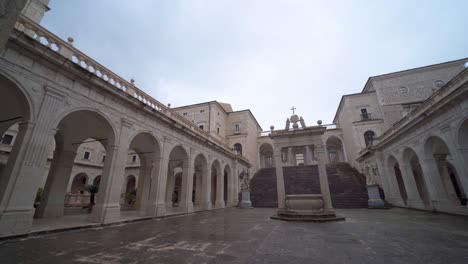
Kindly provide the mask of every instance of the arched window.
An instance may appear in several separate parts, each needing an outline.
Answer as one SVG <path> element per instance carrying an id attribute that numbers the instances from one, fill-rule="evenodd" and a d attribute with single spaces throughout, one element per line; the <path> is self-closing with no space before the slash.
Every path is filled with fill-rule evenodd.
<path id="1" fill-rule="evenodd" d="M 374 132 L 369 130 L 364 133 L 364 136 L 366 147 L 369 146 L 371 146 L 375 137 L 375 133 Z"/>
<path id="2" fill-rule="evenodd" d="M 236 143 L 235 145 L 234 143 L 234 149 L 235 149 L 237 154 L 242 156 L 242 145 L 240 143 Z"/>

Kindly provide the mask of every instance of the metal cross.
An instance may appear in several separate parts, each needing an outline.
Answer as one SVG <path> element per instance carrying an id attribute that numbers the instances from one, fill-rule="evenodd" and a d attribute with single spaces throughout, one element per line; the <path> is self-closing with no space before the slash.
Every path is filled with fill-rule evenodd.
<path id="1" fill-rule="evenodd" d="M 297 109 L 293 106 L 291 107 L 293 108 L 289 109 L 293 111 L 293 115 L 296 113 L 294 111 Z"/>

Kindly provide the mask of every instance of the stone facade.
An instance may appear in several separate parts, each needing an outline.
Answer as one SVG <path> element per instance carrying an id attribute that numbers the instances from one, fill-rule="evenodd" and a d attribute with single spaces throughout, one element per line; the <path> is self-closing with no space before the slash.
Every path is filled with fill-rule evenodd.
<path id="1" fill-rule="evenodd" d="M 167 107 L 137 87 L 73 47 L 73 39 L 64 41 L 37 24 L 47 10 L 48 0 L 30 0 L 5 11 L 7 22 L 0 35 L 1 52 L 0 63 L 0 132 L 4 144 L 0 145 L 2 164 L 0 174 L 0 236 L 23 234 L 31 230 L 33 216 L 45 218 L 59 218 L 64 216 L 64 200 L 67 193 L 75 193 L 79 184 L 90 183 L 100 176 L 100 189 L 89 221 L 103 223 L 119 221 L 127 190 L 137 190 L 132 209 L 141 215 L 150 217 L 233 206 L 238 202 L 240 173 L 249 171 L 252 176 L 261 168 L 306 165 L 318 165 L 324 182 L 325 163 L 347 162 L 361 170 L 367 163 L 376 176 L 375 182 L 384 189 L 388 201 L 396 205 L 423 209 L 466 214 L 467 209 L 462 203 L 468 189 L 466 148 L 466 59 L 433 65 L 369 78 L 361 93 L 343 96 L 332 125 L 317 125 L 322 132 L 310 138 L 294 137 L 280 144 L 272 139 L 283 129 L 264 132 L 250 110 L 234 111 L 229 104 L 214 101 L 173 108 Z M 44 186 L 44 197 L 36 210 L 33 206 L 37 189 Z M 294 117 L 294 129 L 307 129 L 303 119 Z M 324 206 L 331 210 L 329 197 L 325 197 Z M 278 186 L 279 196 L 284 198 L 284 190 Z M 279 207 L 284 209 L 284 199 L 279 199 Z M 25 6 L 20 16 L 17 9 Z"/>
<path id="2" fill-rule="evenodd" d="M 73 189 L 72 178 L 77 172 L 77 166 L 99 167 L 102 171 L 97 201 L 87 221 L 105 223 L 120 221 L 121 194 L 128 176 L 129 149 L 139 157 L 138 176 L 135 185 L 137 190 L 134 209 L 142 216 L 160 216 L 175 212 L 189 212 L 236 205 L 237 200 L 239 172 L 247 170 L 251 165 L 247 159 L 237 154 L 219 138 L 203 131 L 188 120 L 144 93 L 131 82 L 127 82 L 73 47 L 70 43 L 61 40 L 28 18 L 20 17 L 8 40 L 0 59 L 0 85 L 1 89 L 0 134 L 4 135 L 13 125 L 18 124 L 17 134 L 0 178 L 0 237 L 30 232 L 34 216 L 44 218 L 59 218 L 64 216 L 64 199 L 68 188 Z M 44 196 L 36 210 L 33 206 L 37 189 L 44 186 Z M 177 200 L 167 201 L 166 196 L 177 191 L 180 195 Z M 103 146 L 86 147 L 87 140 L 94 140 Z M 93 152 L 86 161 L 82 158 L 85 151 Z M 54 154 L 49 158 L 51 147 L 55 144 Z M 196 181 L 201 182 L 194 193 L 193 188 Z M 182 173 L 181 181 L 177 181 L 177 173 Z M 47 176 L 44 184 L 43 175 Z"/>

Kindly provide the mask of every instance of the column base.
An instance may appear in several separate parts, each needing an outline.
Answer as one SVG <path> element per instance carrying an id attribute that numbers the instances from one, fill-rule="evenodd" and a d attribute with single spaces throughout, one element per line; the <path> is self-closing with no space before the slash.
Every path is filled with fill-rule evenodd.
<path id="1" fill-rule="evenodd" d="M 367 186 L 367 187 L 369 199 L 368 202 L 368 208 L 371 209 L 381 209 L 385 208 L 385 204 L 383 200 L 381 198 L 378 185 L 371 185 Z"/>
<path id="2" fill-rule="evenodd" d="M 426 210 L 430 209 L 431 208 L 426 208 L 422 200 L 415 198 L 411 199 L 408 199 L 407 203 L 408 207 L 417 209 Z"/>
<path id="3" fill-rule="evenodd" d="M 252 204 L 250 198 L 250 192 L 246 190 L 247 191 L 242 191 L 241 196 L 241 201 L 239 205 L 240 208 L 252 208 Z"/>
<path id="4" fill-rule="evenodd" d="M 193 203 L 191 202 L 187 203 L 180 203 L 178 207 L 179 207 L 178 211 L 190 213 L 194 211 Z"/>
<path id="5" fill-rule="evenodd" d="M 210 202 L 205 202 L 201 204 L 202 211 L 203 210 L 211 210 L 212 208 L 212 203 Z"/>
<path id="6" fill-rule="evenodd" d="M 11 212 L 5 211 L 0 216 L 0 237 L 5 237 L 26 234 L 31 231 L 33 222 L 33 217 L 35 209 L 30 210 L 20 210 L 22 211 L 15 210 Z"/>
<path id="7" fill-rule="evenodd" d="M 149 216 L 156 217 L 165 216 L 166 214 L 166 207 L 165 203 L 158 204 L 154 203 L 156 204 L 150 204 L 148 207 L 147 211 Z"/>
<path id="8" fill-rule="evenodd" d="M 215 206 L 215 208 L 225 208 L 225 202 L 223 201 L 216 201 Z"/>
<path id="9" fill-rule="evenodd" d="M 120 204 L 110 204 L 106 205 L 95 205 L 92 210 L 92 212 L 87 219 L 91 222 L 102 223 L 109 223 L 118 222 L 120 219 Z"/>
<path id="10" fill-rule="evenodd" d="M 59 218 L 64 216 L 64 204 L 57 204 L 53 205 L 46 205 L 43 207 L 39 206 L 36 211 L 34 217 L 39 218 Z"/>

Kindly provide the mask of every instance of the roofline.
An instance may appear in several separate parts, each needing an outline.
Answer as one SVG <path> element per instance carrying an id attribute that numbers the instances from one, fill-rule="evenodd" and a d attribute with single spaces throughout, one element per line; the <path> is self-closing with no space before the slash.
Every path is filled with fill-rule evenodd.
<path id="1" fill-rule="evenodd" d="M 345 97 L 350 97 L 359 95 L 363 95 L 373 93 L 375 93 L 375 91 L 370 91 L 372 92 L 363 92 L 350 94 L 344 95 L 342 96 L 338 107 L 333 120 L 333 123 L 336 124 L 336 121 L 338 117 L 338 113 L 341 111 L 344 101 Z"/>
<path id="2" fill-rule="evenodd" d="M 203 105 L 207 104 L 211 104 L 214 103 L 218 105 L 226 114 L 230 113 L 231 112 L 227 112 L 218 101 L 214 100 L 210 101 L 199 103 L 187 105 L 176 107 L 171 108 L 171 109 L 176 110 L 190 107 Z"/>
<path id="3" fill-rule="evenodd" d="M 256 124 L 261 130 L 262 132 L 263 130 L 263 129 L 260 125 L 250 109 L 243 109 L 245 110 L 241 110 L 230 112 L 229 114 L 242 112 L 246 112 L 246 111 L 250 113 L 250 114 L 254 120 Z"/>
<path id="4" fill-rule="evenodd" d="M 199 103 L 188 105 L 181 106 L 172 108 L 171 109 L 175 110 L 179 110 L 181 109 L 190 107 L 203 105 L 208 104 L 212 104 L 212 103 L 216 104 L 227 114 L 236 113 L 241 112 L 248 111 L 254 120 L 257 126 L 263 131 L 263 130 L 259 123 L 253 114 L 250 109 L 239 110 L 237 111 L 227 112 L 218 101 L 214 100 L 212 101 L 210 101 Z"/>
<path id="5" fill-rule="evenodd" d="M 362 92 L 366 92 L 366 89 L 371 80 L 386 77 L 390 77 L 394 75 L 405 74 L 410 72 L 424 69 L 434 67 L 450 64 L 458 64 L 464 62 L 466 63 L 468 61 L 468 57 L 465 57 L 465 58 L 454 60 L 438 63 L 428 65 L 409 69 L 394 72 L 373 76 L 369 77 L 367 81 L 362 90 Z"/>

